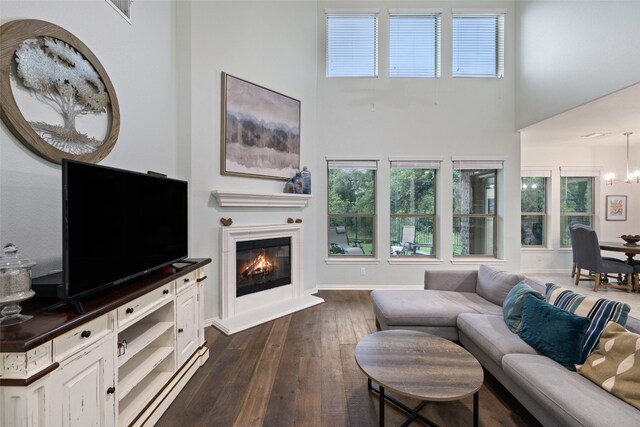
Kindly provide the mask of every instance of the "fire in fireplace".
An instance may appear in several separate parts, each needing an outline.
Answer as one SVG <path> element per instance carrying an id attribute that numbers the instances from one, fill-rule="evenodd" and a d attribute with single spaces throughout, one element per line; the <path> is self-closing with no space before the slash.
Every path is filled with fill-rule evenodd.
<path id="1" fill-rule="evenodd" d="M 280 286 L 291 284 L 291 237 L 276 238 L 242 241 L 236 242 L 236 293 L 237 297 L 274 288 Z"/>

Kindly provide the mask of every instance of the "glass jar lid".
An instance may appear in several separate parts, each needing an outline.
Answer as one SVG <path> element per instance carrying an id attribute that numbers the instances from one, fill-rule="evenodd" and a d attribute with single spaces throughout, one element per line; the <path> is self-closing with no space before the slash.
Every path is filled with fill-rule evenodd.
<path id="1" fill-rule="evenodd" d="M 31 260 L 27 257 L 23 255 L 18 253 L 18 249 L 13 243 L 9 243 L 4 246 L 3 250 L 3 254 L 0 258 L 0 269 L 30 268 L 36 264 L 35 262 Z"/>

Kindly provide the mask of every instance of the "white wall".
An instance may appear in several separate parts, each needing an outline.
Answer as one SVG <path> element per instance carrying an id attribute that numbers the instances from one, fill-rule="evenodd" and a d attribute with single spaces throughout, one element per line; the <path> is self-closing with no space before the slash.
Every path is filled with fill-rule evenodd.
<path id="1" fill-rule="evenodd" d="M 28 1 L 2 0 L 1 23 L 17 19 L 41 19 L 59 25 L 83 41 L 102 63 L 114 85 L 120 106 L 121 125 L 119 138 L 113 150 L 100 164 L 140 171 L 155 170 L 176 178 L 178 145 L 176 138 L 177 129 L 176 106 L 176 66 L 174 44 L 174 3 L 168 0 L 139 0 L 134 3 L 132 11 L 133 25 L 128 24 L 105 0 L 65 1 Z M 61 268 L 62 247 L 61 230 L 61 186 L 60 167 L 31 153 L 1 124 L 0 129 L 0 244 L 14 243 L 38 264 L 32 269 L 35 277 Z"/>
<path id="2" fill-rule="evenodd" d="M 640 184 L 616 183 L 612 185 L 605 185 L 602 175 L 614 170 L 621 177 L 625 169 L 626 147 L 624 143 L 613 145 L 609 144 L 587 147 L 583 144 L 574 143 L 560 144 L 551 144 L 530 139 L 524 131 L 522 137 L 522 166 L 551 170 L 549 201 L 549 214 L 547 218 L 548 234 L 548 248 L 522 249 L 521 260 L 521 270 L 526 273 L 554 273 L 570 271 L 572 261 L 571 248 L 560 248 L 559 238 L 560 234 L 560 167 L 586 167 L 600 169 L 601 176 L 595 179 L 594 210 L 595 215 L 594 226 L 600 241 L 620 241 L 619 235 L 640 233 Z M 605 221 L 605 195 L 626 195 L 628 204 L 627 208 L 627 221 Z M 629 156 L 633 159 L 640 159 L 640 149 L 634 148 Z M 621 254 L 607 254 L 623 258 Z"/>
<path id="3" fill-rule="evenodd" d="M 315 167 L 318 186 L 326 188 L 326 156 L 347 155 L 372 155 L 381 158 L 377 184 L 377 251 L 380 261 L 375 265 L 365 265 L 355 262 L 345 265 L 326 264 L 327 243 L 326 192 L 317 199 L 319 224 L 316 231 L 318 275 L 319 286 L 334 287 L 345 284 L 364 287 L 375 286 L 413 285 L 422 283 L 424 269 L 476 268 L 481 261 L 474 261 L 467 265 L 452 265 L 452 168 L 451 157 L 460 155 L 499 156 L 506 159 L 499 197 L 500 219 L 499 256 L 505 260 L 501 267 L 510 270 L 519 270 L 519 187 L 520 165 L 519 135 L 514 131 L 515 100 L 514 95 L 514 13 L 512 1 L 407 1 L 321 1 L 318 5 L 318 85 L 319 149 Z M 444 160 L 439 174 L 437 218 L 440 242 L 437 249 L 441 261 L 435 265 L 389 265 L 389 156 L 418 155 L 442 156 Z M 504 79 L 451 78 L 451 7 L 473 7 L 506 8 L 506 70 Z M 436 79 L 388 78 L 388 8 L 443 8 L 442 31 L 442 77 Z M 379 8 L 379 78 L 325 78 L 325 8 Z M 359 274 L 363 266 L 367 275 Z"/>
<path id="4" fill-rule="evenodd" d="M 316 115 L 316 2 L 282 1 L 195 1 L 178 5 L 178 39 L 180 64 L 179 111 L 181 141 L 191 141 L 190 151 L 181 162 L 181 166 L 190 171 L 192 193 L 191 220 L 193 233 L 196 237 L 192 249 L 193 255 L 213 257 L 205 297 L 205 319 L 218 316 L 219 255 L 220 218 L 232 218 L 234 225 L 284 224 L 289 217 L 302 219 L 305 226 L 304 266 L 304 285 L 307 290 L 315 288 L 316 268 L 316 248 L 314 231 L 317 227 L 321 189 L 315 179 L 321 172 L 316 165 L 318 140 L 318 129 Z M 283 191 L 284 181 L 220 175 L 221 71 L 286 95 L 301 101 L 301 164 L 308 165 L 313 174 L 313 196 L 307 208 L 301 209 L 266 208 L 221 208 L 210 194 L 212 190 L 228 191 L 233 190 L 279 193 Z"/>
<path id="5" fill-rule="evenodd" d="M 522 128 L 636 83 L 640 80 L 640 57 L 637 53 L 640 36 L 640 2 L 619 0 L 552 1 L 534 0 L 517 0 L 516 5 L 516 25 L 518 32 L 516 63 L 518 74 L 516 83 L 517 113 L 517 129 Z"/>

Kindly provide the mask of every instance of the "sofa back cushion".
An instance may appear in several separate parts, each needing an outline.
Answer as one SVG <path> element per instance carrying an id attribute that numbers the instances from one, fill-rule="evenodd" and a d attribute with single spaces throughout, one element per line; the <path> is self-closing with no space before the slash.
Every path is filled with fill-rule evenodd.
<path id="1" fill-rule="evenodd" d="M 477 278 L 476 293 L 487 300 L 495 304 L 502 306 L 504 300 L 511 289 L 525 277 L 519 274 L 497 270 L 493 267 L 484 264 L 479 267 Z"/>
<path id="2" fill-rule="evenodd" d="M 625 326 L 630 309 L 629 305 L 624 303 L 605 299 L 582 295 L 552 283 L 548 283 L 546 293 L 546 301 L 564 310 L 590 319 L 590 325 L 585 337 L 580 363 L 582 363 L 596 346 L 599 338 L 604 328 L 609 321 L 613 321 L 623 326 Z"/>
<path id="3" fill-rule="evenodd" d="M 589 319 L 566 311 L 552 305 L 531 295 L 527 295 L 525 299 L 519 336 L 524 341 L 539 352 L 552 359 L 571 371 L 576 371 L 575 364 L 580 363 L 580 355 L 586 331 L 590 323 Z"/>

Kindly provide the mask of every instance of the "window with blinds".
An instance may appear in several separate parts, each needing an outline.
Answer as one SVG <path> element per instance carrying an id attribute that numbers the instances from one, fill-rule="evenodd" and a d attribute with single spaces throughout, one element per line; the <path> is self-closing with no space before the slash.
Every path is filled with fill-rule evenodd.
<path id="1" fill-rule="evenodd" d="M 354 13 L 333 13 L 327 12 L 326 69 L 327 77 L 376 77 L 378 72 L 377 65 L 378 12 Z"/>
<path id="2" fill-rule="evenodd" d="M 459 159 L 454 159 L 453 166 L 453 256 L 497 256 L 497 232 L 498 218 L 497 214 L 498 176 L 498 170 L 503 169 L 503 161 L 499 160 Z"/>
<path id="3" fill-rule="evenodd" d="M 452 76 L 457 77 L 495 77 L 500 78 L 504 76 L 504 31 L 505 13 L 482 13 L 458 12 L 454 11 L 452 21 Z"/>
<path id="4" fill-rule="evenodd" d="M 435 256 L 436 232 L 436 186 L 437 172 L 440 168 L 441 160 L 415 159 L 390 159 L 390 253 L 392 257 L 405 256 Z"/>
<path id="5" fill-rule="evenodd" d="M 389 11 L 389 39 L 390 43 L 389 50 L 389 71 L 390 77 L 440 77 L 440 71 L 441 13 L 409 13 Z"/>
<path id="6" fill-rule="evenodd" d="M 351 256 L 375 256 L 376 237 L 375 233 L 376 221 L 376 205 L 375 201 L 377 160 L 327 160 L 328 174 L 328 255 L 332 257 Z"/>

